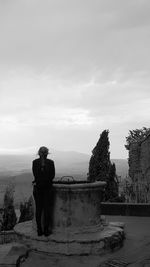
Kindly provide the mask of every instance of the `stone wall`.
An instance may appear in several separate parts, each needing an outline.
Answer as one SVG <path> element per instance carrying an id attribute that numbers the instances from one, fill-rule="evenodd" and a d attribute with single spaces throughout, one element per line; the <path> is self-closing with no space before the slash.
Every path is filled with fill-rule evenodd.
<path id="1" fill-rule="evenodd" d="M 101 205 L 101 213 L 104 215 L 108 215 L 131 216 L 146 217 L 150 217 L 150 204 L 146 203 L 139 203 L 141 204 L 133 203 L 114 203 L 102 202 Z"/>
<path id="2" fill-rule="evenodd" d="M 141 143 L 140 163 L 140 165 L 143 178 L 150 183 L 150 136 L 148 136 L 148 138 L 144 141 Z"/>
<path id="3" fill-rule="evenodd" d="M 143 199 L 146 199 L 146 202 L 150 202 L 150 134 L 149 136 L 142 141 L 143 142 L 134 143 L 130 145 L 129 154 L 129 176 L 130 176 L 132 180 L 136 198 L 135 200 L 138 202 L 143 202 Z"/>
<path id="4" fill-rule="evenodd" d="M 137 143 L 133 143 L 130 147 L 129 154 L 129 174 L 132 179 L 133 182 L 137 181 L 139 177 L 141 174 L 140 158 L 141 144 Z"/>

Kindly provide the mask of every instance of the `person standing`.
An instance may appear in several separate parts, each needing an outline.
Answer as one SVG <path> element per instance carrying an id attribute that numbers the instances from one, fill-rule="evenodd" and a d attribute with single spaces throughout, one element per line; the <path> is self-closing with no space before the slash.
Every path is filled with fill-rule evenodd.
<path id="1" fill-rule="evenodd" d="M 52 182 L 55 176 L 55 168 L 54 161 L 50 159 L 47 158 L 48 154 L 49 154 L 49 150 L 47 147 L 43 146 L 39 148 L 38 152 L 39 158 L 32 161 L 32 169 L 34 177 L 35 178 L 33 182 L 33 195 L 35 200 L 36 212 L 36 216 L 37 232 L 38 236 L 40 236 L 44 234 L 46 236 L 50 235 L 52 231 L 52 214 L 53 206 L 52 208 L 53 199 Z M 43 215 L 43 228 L 42 225 L 42 213 Z"/>

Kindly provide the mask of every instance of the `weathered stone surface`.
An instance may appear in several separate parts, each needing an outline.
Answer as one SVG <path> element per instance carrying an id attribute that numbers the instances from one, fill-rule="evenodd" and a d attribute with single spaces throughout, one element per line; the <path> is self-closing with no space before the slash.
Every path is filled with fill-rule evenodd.
<path id="1" fill-rule="evenodd" d="M 122 245 L 124 238 L 124 232 L 122 228 L 118 227 L 119 222 L 116 226 L 109 225 L 102 230 L 101 227 L 96 226 L 93 230 L 87 228 L 85 232 L 73 232 L 64 231 L 60 233 L 55 232 L 48 237 L 39 237 L 36 232 L 32 227 L 32 222 L 27 222 L 21 223 L 15 226 L 15 231 L 18 235 L 19 240 L 24 243 L 28 245 L 33 249 L 49 253 L 56 253 L 68 255 L 76 254 L 80 255 L 87 254 L 102 254 L 109 250 L 111 250 Z"/>
<path id="2" fill-rule="evenodd" d="M 141 173 L 140 158 L 140 156 L 141 144 L 138 143 L 134 143 L 130 145 L 129 156 L 129 174 L 133 181 L 136 181 L 138 178 L 138 174 Z"/>
<path id="3" fill-rule="evenodd" d="M 109 222 L 109 224 L 110 226 L 119 227 L 123 229 L 125 228 L 125 223 L 121 222 Z"/>
<path id="4" fill-rule="evenodd" d="M 50 211 L 53 215 L 53 227 L 54 231 L 61 232 L 65 231 L 66 228 L 68 232 L 75 231 L 82 231 L 86 228 L 94 227 L 97 225 L 102 225 L 101 218 L 101 206 L 102 193 L 106 184 L 106 182 L 98 181 L 93 183 L 65 184 L 54 184 L 54 200 L 53 211 L 51 211 L 52 207 L 49 207 Z M 33 228 L 37 229 L 36 228 L 35 218 L 33 221 Z"/>
<path id="5" fill-rule="evenodd" d="M 98 181 L 93 183 L 75 184 L 58 184 L 54 186 L 54 196 L 53 219 L 53 233 L 48 237 L 43 236 L 39 237 L 37 234 L 35 220 L 17 224 L 14 229 L 18 236 L 18 241 L 22 242 L 27 245 L 32 249 L 48 253 L 54 253 L 68 255 L 80 255 L 103 254 L 107 251 L 121 246 L 124 239 L 124 230 L 118 225 L 109 225 L 106 221 L 105 216 L 101 216 L 101 205 L 102 191 L 105 185 L 105 182 Z"/>
<path id="6" fill-rule="evenodd" d="M 109 253 L 102 255 L 75 255 L 69 256 L 60 254 L 54 254 L 44 253 L 37 251 L 33 251 L 29 252 L 29 257 L 19 266 L 24 267 L 57 267 L 101 267 L 116 266 L 121 267 L 126 266 L 130 267 L 141 266 L 150 266 L 149 264 L 150 238 L 150 233 L 149 229 L 150 221 L 150 217 L 144 218 L 146 217 L 140 218 L 132 216 L 128 217 L 129 216 L 107 216 L 108 221 L 116 221 L 125 222 L 126 226 L 126 239 L 123 246 L 119 249 L 114 250 L 113 253 Z"/>
<path id="7" fill-rule="evenodd" d="M 148 135 L 143 141 L 131 144 L 130 146 L 129 153 L 129 174 L 133 182 L 134 186 L 133 191 L 134 189 L 135 195 L 135 201 L 140 202 L 150 202 L 150 135 Z"/>
<path id="8" fill-rule="evenodd" d="M 2 245 L 0 245 L 0 266 L 17 266 L 17 263 L 20 257 L 25 257 L 28 253 L 29 250 L 25 245 L 13 242 L 13 243 Z"/>

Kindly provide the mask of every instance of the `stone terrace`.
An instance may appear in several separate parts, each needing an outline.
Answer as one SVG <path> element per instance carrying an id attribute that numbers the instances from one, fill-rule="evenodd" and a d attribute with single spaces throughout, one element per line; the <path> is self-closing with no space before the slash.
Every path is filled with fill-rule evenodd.
<path id="1" fill-rule="evenodd" d="M 117 221 L 126 223 L 125 224 L 126 239 L 124 245 L 120 250 L 113 251 L 109 253 L 102 256 L 95 255 L 89 256 L 68 256 L 49 254 L 42 254 L 36 251 L 30 251 L 27 257 L 25 257 L 27 251 L 28 250 L 16 243 L 8 244 L 4 245 L 0 248 L 1 252 L 0 254 L 1 258 L 0 262 L 0 266 L 8 266 L 16 266 L 17 261 L 17 266 L 26 267 L 31 267 L 35 266 L 38 267 L 76 267 L 104 267 L 108 266 L 119 267 L 127 266 L 132 267 L 138 267 L 143 266 L 147 267 L 150 266 L 150 217 L 138 217 L 116 216 L 106 216 L 109 222 Z M 18 262 L 18 258 L 20 259 Z"/>

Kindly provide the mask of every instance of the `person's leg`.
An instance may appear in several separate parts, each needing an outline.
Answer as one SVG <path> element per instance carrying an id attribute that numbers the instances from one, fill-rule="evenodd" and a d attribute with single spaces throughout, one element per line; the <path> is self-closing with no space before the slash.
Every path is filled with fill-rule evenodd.
<path id="1" fill-rule="evenodd" d="M 53 188 L 51 188 L 50 197 L 49 196 L 49 201 L 50 205 L 49 203 L 49 209 L 50 213 L 49 214 L 49 223 L 51 231 L 52 233 L 53 225 L 53 219 L 54 205 L 54 197 Z"/>
<path id="2" fill-rule="evenodd" d="M 37 228 L 37 232 L 39 236 L 43 234 L 42 231 L 41 219 L 42 215 L 43 205 L 43 195 L 41 191 L 37 189 L 35 189 L 33 193 L 35 201 L 36 209 L 36 218 Z"/>
<path id="3" fill-rule="evenodd" d="M 45 236 L 49 236 L 47 235 L 51 234 L 51 226 L 52 228 L 50 217 L 50 207 L 51 209 L 50 205 L 51 205 L 50 201 L 51 197 L 50 199 L 51 195 L 51 190 L 47 189 L 45 190 L 44 201 L 44 232 Z"/>

